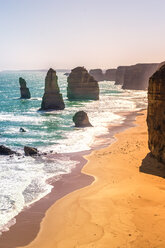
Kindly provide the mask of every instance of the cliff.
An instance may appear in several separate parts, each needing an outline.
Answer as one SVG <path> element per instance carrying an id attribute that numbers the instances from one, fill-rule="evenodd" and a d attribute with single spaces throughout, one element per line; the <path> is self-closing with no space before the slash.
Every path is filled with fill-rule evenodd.
<path id="1" fill-rule="evenodd" d="M 71 72 L 67 80 L 68 82 L 67 92 L 67 96 L 69 100 L 78 100 L 85 99 L 98 100 L 99 98 L 99 88 L 98 83 L 88 72 L 84 67 L 75 67 Z"/>
<path id="2" fill-rule="evenodd" d="M 153 74 L 149 81 L 148 94 L 148 112 L 147 116 L 148 134 L 149 138 L 148 142 L 149 148 L 152 154 L 160 161 L 164 163 L 165 163 L 165 65 L 163 65 L 160 69 Z"/>
<path id="3" fill-rule="evenodd" d="M 135 64 L 137 65 L 128 66 L 125 71 L 124 76 L 124 80 L 123 87 L 121 88 L 125 89 L 140 90 L 146 90 L 148 86 L 148 82 L 150 77 L 157 69 L 159 65 L 160 64 Z"/>
<path id="4" fill-rule="evenodd" d="M 48 72 L 45 79 L 45 91 L 42 99 L 41 108 L 40 110 L 61 110 L 65 108 L 64 102 L 61 94 L 60 93 L 57 81 L 58 81 L 58 78 L 56 74 L 56 71 L 51 68 Z"/>

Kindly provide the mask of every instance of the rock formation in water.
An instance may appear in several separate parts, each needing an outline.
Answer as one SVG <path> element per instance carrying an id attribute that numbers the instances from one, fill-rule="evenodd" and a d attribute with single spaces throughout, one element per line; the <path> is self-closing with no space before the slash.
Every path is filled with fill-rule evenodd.
<path id="1" fill-rule="evenodd" d="M 148 134 L 149 138 L 148 142 L 149 148 L 154 157 L 155 157 L 160 161 L 164 163 L 165 163 L 165 65 L 162 66 L 162 67 L 153 74 L 149 81 L 148 94 L 148 111 L 147 116 Z"/>
<path id="2" fill-rule="evenodd" d="M 26 156 L 33 156 L 38 155 L 38 150 L 36 148 L 32 147 L 24 146 L 24 151 Z"/>
<path id="3" fill-rule="evenodd" d="M 42 99 L 41 108 L 40 110 L 63 110 L 65 107 L 64 100 L 63 102 L 62 94 L 60 94 L 60 93 L 57 81 L 58 81 L 58 78 L 56 74 L 56 71 L 51 68 L 47 73 L 45 80 L 45 91 Z"/>
<path id="4" fill-rule="evenodd" d="M 104 76 L 104 80 L 109 81 L 115 81 L 116 79 L 116 73 L 117 69 L 109 69 L 107 70 L 106 71 Z"/>
<path id="5" fill-rule="evenodd" d="M 91 69 L 89 72 L 90 75 L 94 77 L 93 78 L 97 81 L 104 81 L 104 75 L 101 69 Z"/>
<path id="6" fill-rule="evenodd" d="M 31 94 L 30 93 L 29 88 L 27 88 L 26 83 L 26 81 L 21 77 L 20 76 L 19 81 L 20 87 L 21 99 L 30 99 L 31 98 Z"/>
<path id="7" fill-rule="evenodd" d="M 69 76 L 70 73 L 67 72 L 63 74 L 66 76 Z"/>
<path id="8" fill-rule="evenodd" d="M 160 64 L 135 64 L 137 65 L 128 66 L 125 71 L 124 76 L 124 80 L 123 87 L 121 88 L 125 89 L 142 90 L 146 90 L 148 87 L 148 83 L 149 79 L 151 76 L 157 69 L 159 65 Z"/>
<path id="9" fill-rule="evenodd" d="M 19 130 L 21 132 L 26 132 L 26 130 L 25 129 L 21 127 Z"/>
<path id="10" fill-rule="evenodd" d="M 18 154 L 16 152 L 5 146 L 1 145 L 0 146 L 0 155 L 9 155 Z"/>
<path id="11" fill-rule="evenodd" d="M 124 83 L 124 77 L 127 66 L 119 66 L 116 71 L 116 75 L 115 84 L 118 85 L 123 85 Z"/>
<path id="12" fill-rule="evenodd" d="M 68 82 L 67 92 L 67 96 L 69 100 L 78 100 L 85 99 L 98 100 L 99 98 L 99 87 L 98 83 L 88 72 L 84 67 L 76 67 L 76 68 L 72 70 L 67 80 Z"/>
<path id="13" fill-rule="evenodd" d="M 92 126 L 90 122 L 89 121 L 87 113 L 83 111 L 80 111 L 76 113 L 73 117 L 73 122 L 74 122 L 76 127 L 90 127 Z"/>

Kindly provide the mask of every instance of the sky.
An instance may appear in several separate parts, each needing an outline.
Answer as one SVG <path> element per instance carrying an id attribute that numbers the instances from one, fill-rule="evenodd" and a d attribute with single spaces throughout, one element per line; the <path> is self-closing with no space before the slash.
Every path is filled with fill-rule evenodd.
<path id="1" fill-rule="evenodd" d="M 95 68 L 103 68 L 101 69 L 115 68 L 120 65 L 128 65 L 143 62 L 149 63 L 154 62 L 160 62 L 165 60 L 165 0 L 0 0 L 0 70 L 39 69 L 46 69 L 50 67 L 57 69 L 71 69 L 77 66 L 84 66 L 88 69 Z"/>

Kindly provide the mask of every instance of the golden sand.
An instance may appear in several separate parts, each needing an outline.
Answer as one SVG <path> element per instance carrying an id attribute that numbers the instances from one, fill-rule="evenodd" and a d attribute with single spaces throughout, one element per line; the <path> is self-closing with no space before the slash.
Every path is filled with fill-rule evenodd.
<path id="1" fill-rule="evenodd" d="M 146 155 L 149 153 L 147 143 L 146 110 L 142 115 L 138 116 L 136 122 L 137 126 L 116 135 L 118 141 L 109 147 L 94 152 L 87 156 L 88 162 L 83 169 L 84 173 L 94 176 L 96 180 L 91 185 L 71 193 L 59 200 L 47 211 L 46 215 L 41 224 L 40 230 L 35 240 L 25 248 L 123 248 L 165 248 L 165 182 L 163 178 L 164 172 L 164 167 L 151 157 Z M 140 172 L 140 170 L 146 171 L 147 173 Z"/>

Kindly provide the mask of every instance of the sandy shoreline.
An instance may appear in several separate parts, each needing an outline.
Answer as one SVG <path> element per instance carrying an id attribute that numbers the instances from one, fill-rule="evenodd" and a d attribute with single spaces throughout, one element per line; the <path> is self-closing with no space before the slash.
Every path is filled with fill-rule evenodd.
<path id="1" fill-rule="evenodd" d="M 70 248 L 77 247 L 120 248 L 124 247 L 141 248 L 165 248 L 164 232 L 165 226 L 165 188 L 164 183 L 165 171 L 164 167 L 148 154 L 147 142 L 146 111 L 144 115 L 138 116 L 136 122 L 137 126 L 116 135 L 118 140 L 110 146 L 94 152 L 87 156 L 88 162 L 83 168 L 82 172 L 95 177 L 95 181 L 88 187 L 82 188 L 67 195 L 59 200 L 49 208 L 41 224 L 40 230 L 35 240 L 28 245 L 27 248 Z"/>
<path id="2" fill-rule="evenodd" d="M 41 221 L 44 217 L 46 212 L 50 207 L 53 204 L 59 199 L 71 192 L 80 188 L 87 186 L 93 182 L 94 178 L 80 172 L 87 161 L 83 156 L 88 154 L 92 151 L 85 151 L 83 152 L 74 153 L 70 154 L 65 154 L 72 160 L 78 161 L 78 166 L 69 174 L 63 175 L 59 181 L 52 183 L 54 187 L 50 194 L 49 194 L 37 202 L 32 204 L 30 208 L 25 208 L 16 218 L 16 224 L 10 228 L 9 232 L 4 232 L 0 237 L 0 247 L 7 248 L 13 248 L 19 246 L 24 246 L 30 243 L 36 237 L 39 230 Z M 122 112 L 124 113 L 117 113 L 125 117 L 123 124 L 112 126 L 110 128 L 110 134 L 101 136 L 101 140 L 107 141 L 106 143 L 102 143 L 94 148 L 98 150 L 104 146 L 107 147 L 112 140 L 114 134 L 120 132 L 129 127 L 133 126 L 133 122 L 138 112 Z M 49 155 L 53 157 L 55 155 Z"/>

